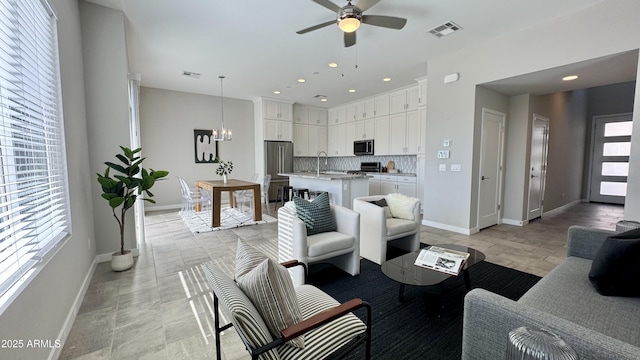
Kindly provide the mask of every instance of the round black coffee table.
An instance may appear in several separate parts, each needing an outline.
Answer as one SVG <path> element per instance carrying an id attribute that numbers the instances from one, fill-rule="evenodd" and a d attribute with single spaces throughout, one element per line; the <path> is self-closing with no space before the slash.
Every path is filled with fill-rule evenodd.
<path id="1" fill-rule="evenodd" d="M 391 279 L 400 283 L 399 299 L 401 302 L 405 285 L 422 286 L 432 286 L 441 284 L 443 281 L 455 275 L 451 275 L 419 266 L 414 265 L 416 259 L 422 249 L 394 258 L 388 260 L 382 263 L 381 268 L 384 274 Z M 485 259 L 485 254 L 475 249 L 468 247 L 454 244 L 434 245 L 440 247 L 469 253 L 470 255 L 461 273 L 464 279 L 467 291 L 471 290 L 471 287 L 468 269 L 478 263 Z"/>

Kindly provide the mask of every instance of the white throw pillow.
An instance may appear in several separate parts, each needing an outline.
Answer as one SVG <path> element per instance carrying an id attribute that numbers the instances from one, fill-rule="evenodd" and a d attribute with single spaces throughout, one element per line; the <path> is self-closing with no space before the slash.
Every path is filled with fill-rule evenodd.
<path id="1" fill-rule="evenodd" d="M 396 218 L 404 219 L 414 221 L 414 211 L 415 207 L 419 202 L 417 198 L 409 197 L 405 195 L 398 193 L 393 193 L 385 196 L 386 201 L 390 209 L 392 216 Z"/>

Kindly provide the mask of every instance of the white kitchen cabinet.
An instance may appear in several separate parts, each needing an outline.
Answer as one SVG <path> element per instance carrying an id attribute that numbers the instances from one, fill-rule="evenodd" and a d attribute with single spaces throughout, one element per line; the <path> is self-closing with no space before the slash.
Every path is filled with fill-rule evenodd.
<path id="1" fill-rule="evenodd" d="M 426 106 L 427 96 L 427 83 L 426 79 L 424 80 L 419 81 L 419 91 L 418 106 Z"/>
<path id="2" fill-rule="evenodd" d="M 293 112 L 294 113 L 293 120 L 294 124 L 308 124 L 309 122 L 309 108 L 304 106 L 294 105 Z"/>
<path id="3" fill-rule="evenodd" d="M 272 120 L 264 119 L 264 140 L 287 141 L 293 141 L 293 135 L 292 122 L 288 121 L 284 121 Z"/>
<path id="4" fill-rule="evenodd" d="M 380 175 L 378 174 L 368 174 L 369 182 L 369 195 L 381 195 L 380 182 Z"/>
<path id="5" fill-rule="evenodd" d="M 354 156 L 353 151 L 353 143 L 356 138 L 355 130 L 356 126 L 355 122 L 346 122 L 344 129 L 345 140 L 344 145 L 344 152 L 342 156 Z"/>
<path id="6" fill-rule="evenodd" d="M 337 125 L 330 125 L 328 128 L 328 149 L 329 147 L 328 155 L 333 157 L 340 156 L 347 156 L 346 150 L 352 150 L 352 145 L 347 148 L 346 145 L 347 134 L 346 133 L 346 124 L 339 124 Z M 349 136 L 353 137 L 353 133 Z"/>
<path id="7" fill-rule="evenodd" d="M 293 139 L 294 145 L 294 156 L 309 156 L 309 125 L 303 124 L 293 124 L 294 131 L 294 135 Z"/>
<path id="8" fill-rule="evenodd" d="M 408 89 L 402 90 L 397 91 L 390 94 L 390 114 L 395 114 L 408 111 L 414 110 L 418 108 L 419 104 L 419 89 L 417 86 Z"/>
<path id="9" fill-rule="evenodd" d="M 380 116 L 384 116 L 389 115 L 390 111 L 390 96 L 389 94 L 385 94 L 374 98 L 374 108 L 375 114 L 373 115 L 377 117 Z"/>
<path id="10" fill-rule="evenodd" d="M 328 113 L 326 109 L 314 108 L 308 108 L 308 123 L 311 125 L 327 125 L 328 119 Z"/>
<path id="11" fill-rule="evenodd" d="M 416 197 L 417 192 L 416 183 L 416 176 L 388 175 L 380 175 L 380 194 L 384 195 L 392 193 L 400 193 L 412 197 Z M 370 185 L 371 188 L 371 182 Z"/>
<path id="12" fill-rule="evenodd" d="M 375 122 L 373 118 L 369 119 L 356 121 L 355 126 L 355 136 L 354 140 L 369 139 L 375 139 Z"/>
<path id="13" fill-rule="evenodd" d="M 356 108 L 355 104 L 350 104 L 345 106 L 345 115 L 346 113 L 345 121 L 348 122 L 352 122 L 356 120 Z"/>
<path id="14" fill-rule="evenodd" d="M 281 102 L 273 100 L 265 99 L 263 100 L 264 112 L 264 118 L 269 119 L 285 121 L 292 121 L 293 105 L 290 103 Z"/>
<path id="15" fill-rule="evenodd" d="M 375 155 L 389 155 L 390 129 L 390 116 L 386 115 L 388 116 L 376 117 L 374 120 L 374 151 Z"/>
<path id="16" fill-rule="evenodd" d="M 418 110 L 414 110 L 403 113 L 394 114 L 390 116 L 389 155 L 406 155 L 417 154 L 418 150 L 418 144 L 420 140 L 420 113 Z"/>
<path id="17" fill-rule="evenodd" d="M 328 152 L 327 145 L 327 126 L 321 126 L 309 125 L 308 138 L 308 151 L 307 156 L 316 156 L 321 151 Z"/>
<path id="18" fill-rule="evenodd" d="M 359 120 L 373 118 L 375 115 L 375 103 L 374 99 L 368 99 L 355 104 L 355 120 Z"/>

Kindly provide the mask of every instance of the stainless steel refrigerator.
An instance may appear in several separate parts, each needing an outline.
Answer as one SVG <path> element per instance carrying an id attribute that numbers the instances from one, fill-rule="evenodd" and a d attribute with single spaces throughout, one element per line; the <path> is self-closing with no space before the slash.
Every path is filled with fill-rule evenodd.
<path id="1" fill-rule="evenodd" d="M 265 141 L 265 152 L 265 164 L 266 174 L 271 174 L 271 183 L 269 189 L 269 201 L 276 201 L 277 189 L 281 186 L 286 186 L 289 182 L 289 177 L 277 175 L 280 173 L 293 173 L 293 142 Z"/>

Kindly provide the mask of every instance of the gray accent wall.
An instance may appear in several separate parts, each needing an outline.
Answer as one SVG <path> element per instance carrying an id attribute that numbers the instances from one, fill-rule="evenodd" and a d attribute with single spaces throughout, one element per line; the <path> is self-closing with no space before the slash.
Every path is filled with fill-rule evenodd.
<path id="1" fill-rule="evenodd" d="M 91 277 L 96 250 L 94 231 L 92 202 L 94 198 L 93 177 L 90 170 L 89 145 L 87 138 L 87 130 L 80 18 L 78 2 L 69 0 L 52 0 L 58 20 L 58 40 L 60 59 L 62 102 L 65 125 L 68 181 L 71 190 L 70 199 L 72 232 L 70 237 L 64 241 L 51 259 L 42 265 L 42 269 L 26 287 L 0 315 L 0 339 L 22 339 L 26 341 L 36 339 L 55 341 L 64 339 L 70 329 L 83 296 Z M 57 358 L 60 349 L 27 347 L 15 350 L 5 349 L 0 350 L 2 359 L 38 359 Z"/>
<path id="2" fill-rule="evenodd" d="M 150 168 L 166 170 L 170 173 L 168 179 L 157 183 L 153 190 L 156 205 L 145 204 L 145 210 L 179 208 L 181 203 L 180 188 L 175 176 L 183 177 L 189 184 L 194 184 L 195 180 L 222 179 L 214 173 L 219 164 L 213 163 L 195 163 L 193 129 L 209 129 L 221 127 L 221 102 L 219 97 L 145 87 L 141 87 L 140 96 L 140 114 L 141 142 L 144 154 L 148 157 L 145 163 Z M 254 148 L 254 110 L 252 101 L 229 98 L 224 97 L 224 114 L 225 126 L 233 130 L 233 141 L 219 142 L 219 152 L 222 159 L 234 161 L 234 168 L 230 178 L 249 180 L 255 171 Z M 219 80 L 216 73 L 195 81 L 208 81 L 219 88 Z M 232 75 L 228 75 L 225 81 L 233 81 Z"/>

